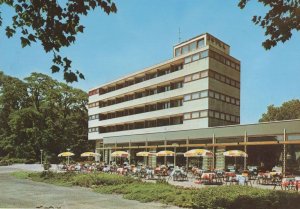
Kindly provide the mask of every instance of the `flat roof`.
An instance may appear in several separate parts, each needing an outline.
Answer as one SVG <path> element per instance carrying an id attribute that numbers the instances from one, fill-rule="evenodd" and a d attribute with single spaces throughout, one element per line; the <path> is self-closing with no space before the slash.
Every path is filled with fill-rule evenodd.
<path id="1" fill-rule="evenodd" d="M 176 48 L 178 46 L 188 42 L 194 39 L 196 39 L 202 36 L 207 35 L 214 37 L 216 39 L 221 42 L 225 44 L 225 45 L 230 47 L 231 46 L 227 44 L 223 41 L 217 38 L 209 33 L 205 32 L 207 33 L 203 33 L 199 35 L 198 35 L 187 40 L 181 42 L 175 45 L 174 44 L 174 48 Z"/>
<path id="2" fill-rule="evenodd" d="M 106 144 L 118 142 L 119 143 L 132 141 L 130 142 L 160 141 L 165 140 L 196 139 L 200 139 L 211 138 L 215 135 L 215 138 L 244 136 L 246 132 L 247 136 L 278 135 L 283 135 L 285 129 L 287 134 L 300 134 L 300 119 L 296 119 L 292 120 L 276 121 L 269 122 L 265 122 L 252 124 L 236 125 L 222 126 L 197 129 L 175 131 L 170 131 L 154 133 L 139 134 L 133 135 L 128 135 L 108 137 L 104 137 L 103 142 Z"/>

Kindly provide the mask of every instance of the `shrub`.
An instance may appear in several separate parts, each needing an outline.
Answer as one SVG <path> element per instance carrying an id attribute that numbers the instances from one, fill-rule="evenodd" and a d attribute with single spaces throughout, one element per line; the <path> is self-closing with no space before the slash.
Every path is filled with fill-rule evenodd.
<path id="1" fill-rule="evenodd" d="M 80 174 L 75 176 L 73 180 L 73 183 L 76 185 L 82 186 L 89 187 L 93 185 L 98 185 L 96 186 L 103 185 L 114 185 L 125 184 L 129 184 L 139 181 L 130 177 L 111 174 L 100 173 L 98 174 Z"/>
<path id="2" fill-rule="evenodd" d="M 6 166 L 11 165 L 17 163 L 25 163 L 26 161 L 26 159 L 16 158 L 12 158 L 4 157 L 0 159 L 0 166 Z"/>
<path id="3" fill-rule="evenodd" d="M 273 191 L 254 188 L 250 187 L 236 186 L 223 186 L 221 187 L 213 187 L 201 189 L 197 191 L 193 198 L 193 208 L 198 209 L 254 209 L 293 209 L 300 208 L 299 204 L 300 200 L 300 194 L 293 192 Z"/>

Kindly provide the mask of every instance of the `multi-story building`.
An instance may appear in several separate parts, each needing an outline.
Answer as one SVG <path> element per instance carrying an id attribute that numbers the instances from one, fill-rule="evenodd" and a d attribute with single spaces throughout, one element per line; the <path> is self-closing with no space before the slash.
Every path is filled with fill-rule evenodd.
<path id="1" fill-rule="evenodd" d="M 89 91 L 89 128 L 88 139 L 96 141 L 96 150 L 102 154 L 101 159 L 107 162 L 112 160 L 110 153 L 115 150 L 125 150 L 131 153 L 131 160 L 135 159 L 135 152 L 149 150 L 154 152 L 167 149 L 176 151 L 175 161 L 181 164 L 189 160 L 184 158 L 182 153 L 193 148 L 204 148 L 209 149 L 215 153 L 215 157 L 211 159 L 203 158 L 202 167 L 224 168 L 225 164 L 232 163 L 229 158 L 225 158 L 222 154 L 223 150 L 234 149 L 241 149 L 248 152 L 249 158 L 243 160 L 244 167 L 249 160 L 249 164 L 265 163 L 269 169 L 276 164 L 280 164 L 285 168 L 288 161 L 294 168 L 297 161 L 296 157 L 300 154 L 300 120 L 275 122 L 244 125 L 240 125 L 240 61 L 230 55 L 230 46 L 207 33 L 175 45 L 173 49 L 173 58 L 166 61 L 100 86 L 94 88 Z M 161 158 L 150 157 L 148 162 L 156 164 L 156 160 L 161 161 Z M 292 156 L 293 161 L 289 160 L 288 156 Z M 169 160 L 165 158 L 163 163 Z M 300 166 L 298 162 L 299 172 L 300 174 Z"/>
<path id="2" fill-rule="evenodd" d="M 89 93 L 89 140 L 101 140 L 105 137 L 126 135 L 131 134 L 151 133 L 180 130 L 184 130 L 224 125 L 238 124 L 240 120 L 240 61 L 230 56 L 230 46 L 209 34 L 203 34 L 174 46 L 173 51 L 173 58 L 167 61 L 147 68 L 140 71 L 119 79 L 92 89 Z"/>

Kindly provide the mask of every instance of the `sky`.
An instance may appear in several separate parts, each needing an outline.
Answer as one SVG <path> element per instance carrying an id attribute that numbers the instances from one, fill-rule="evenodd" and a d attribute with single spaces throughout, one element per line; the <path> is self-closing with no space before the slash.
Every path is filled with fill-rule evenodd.
<path id="1" fill-rule="evenodd" d="M 260 27 L 253 24 L 251 20 L 253 15 L 263 14 L 267 9 L 255 1 L 251 1 L 243 11 L 237 6 L 238 1 L 200 0 L 154 0 L 150 1 L 142 0 L 133 0 L 127 1 L 115 0 L 118 10 L 117 14 L 106 15 L 98 9 L 81 19 L 85 27 L 84 33 L 79 35 L 75 44 L 61 51 L 63 55 L 71 59 L 74 69 L 78 69 L 85 75 L 85 79 L 70 85 L 87 91 L 94 87 L 113 80 L 125 75 L 162 62 L 171 58 L 173 46 L 177 44 L 179 39 L 179 27 L 181 32 L 180 36 L 182 41 L 207 32 L 218 38 L 231 46 L 231 55 L 241 61 L 241 123 L 244 124 L 257 122 L 263 113 L 267 111 L 267 106 L 273 104 L 277 106 L 288 100 L 300 98 L 300 38 L 299 33 L 294 33 L 292 38 L 287 42 L 267 51 L 260 45 L 265 39 L 264 32 Z M 19 37 L 7 39 L 5 35 L 5 26 L 10 23 L 11 10 L 6 7 L 2 7 L 3 26 L 0 30 L 0 71 L 4 71 L 5 74 L 23 79 L 33 72 L 40 72 L 51 76 L 63 82 L 61 73 L 51 74 L 50 70 L 52 55 L 45 53 L 39 44 L 35 44 L 30 47 L 21 48 Z"/>

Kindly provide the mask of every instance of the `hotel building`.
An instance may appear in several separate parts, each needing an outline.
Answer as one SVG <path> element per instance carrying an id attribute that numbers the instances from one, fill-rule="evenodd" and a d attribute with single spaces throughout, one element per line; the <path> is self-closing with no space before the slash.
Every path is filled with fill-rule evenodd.
<path id="1" fill-rule="evenodd" d="M 180 43 L 173 47 L 173 58 L 103 85 L 94 88 L 89 91 L 89 102 L 88 106 L 89 122 L 89 128 L 88 139 L 96 141 L 96 150 L 102 154 L 102 160 L 107 162 L 111 161 L 110 153 L 115 150 L 125 150 L 131 152 L 131 160 L 135 160 L 135 152 L 147 150 L 158 151 L 167 149 L 176 150 L 177 154 L 176 159 L 178 164 L 185 162 L 182 153 L 192 148 L 204 147 L 210 149 L 217 154 L 229 148 L 241 148 L 246 150 L 251 141 L 250 137 L 257 137 L 253 142 L 268 143 L 273 142 L 281 146 L 278 150 L 286 149 L 287 133 L 297 137 L 294 144 L 300 143 L 300 121 L 280 122 L 293 128 L 287 129 L 277 123 L 273 123 L 246 125 L 238 125 L 240 121 L 240 78 L 241 66 L 240 61 L 230 55 L 230 46 L 210 34 L 206 33 Z M 202 167 L 224 168 L 226 163 L 224 156 L 217 155 L 214 159 L 203 158 Z M 161 161 L 161 159 L 152 158 L 151 162 L 156 165 L 156 160 Z M 263 127 L 277 127 L 274 129 L 263 129 Z M 166 163 L 169 159 L 164 158 L 162 163 Z M 264 139 L 256 139 L 263 135 Z"/>

